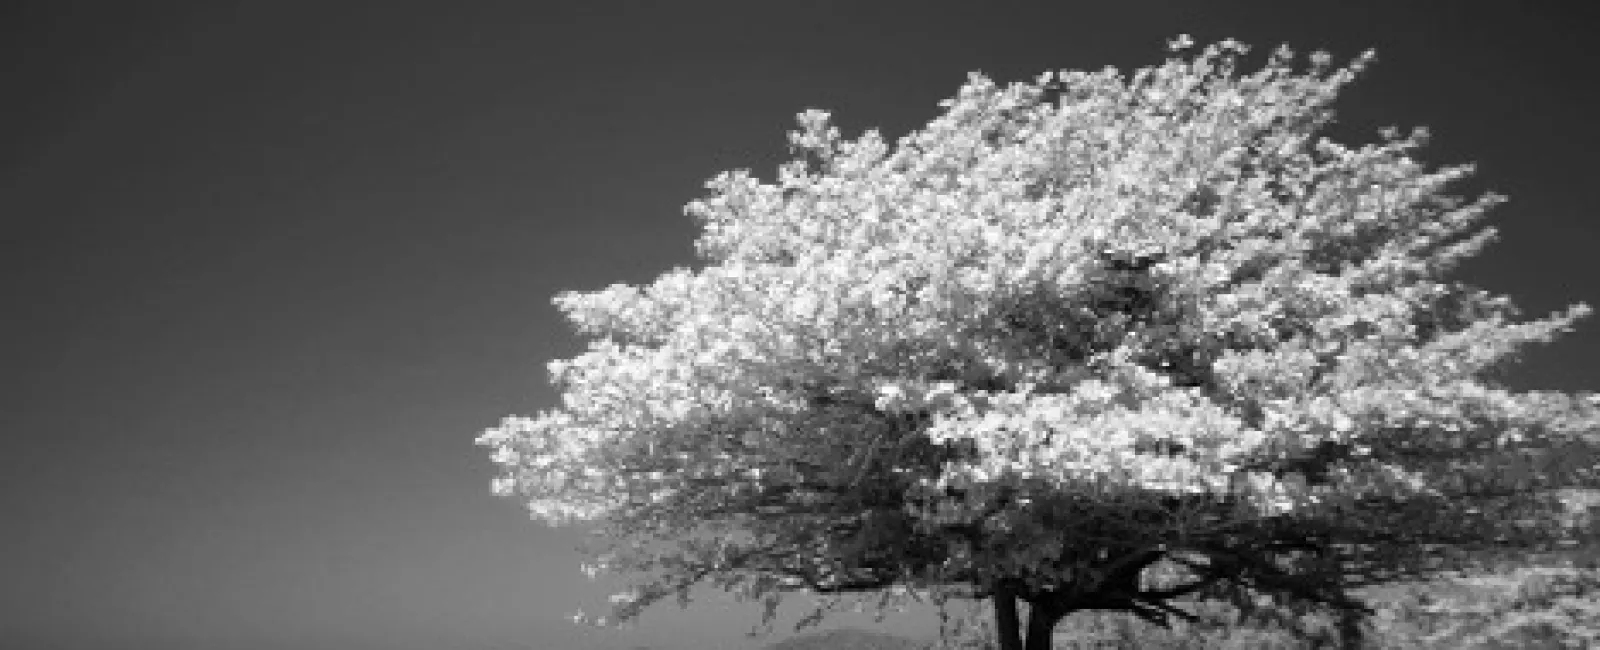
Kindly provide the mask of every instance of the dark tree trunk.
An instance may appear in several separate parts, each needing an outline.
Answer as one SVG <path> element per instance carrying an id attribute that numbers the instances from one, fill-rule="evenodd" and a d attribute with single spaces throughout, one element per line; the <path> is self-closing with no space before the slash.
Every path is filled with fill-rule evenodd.
<path id="1" fill-rule="evenodd" d="M 999 641 L 999 650 L 1024 650 L 1017 607 L 1017 596 L 1008 586 L 1002 585 L 996 588 L 993 596 L 995 612 L 995 619 Z"/>
<path id="2" fill-rule="evenodd" d="M 1035 603 L 1030 608 L 1024 650 L 1052 650 L 1053 636 L 1053 630 L 1068 612 L 1064 609 L 1047 603 Z"/>
<path id="3" fill-rule="evenodd" d="M 1023 627 L 1017 603 L 1020 598 L 1014 585 L 1002 583 L 996 586 L 993 595 L 999 650 L 1052 650 L 1053 632 L 1058 623 L 1071 611 L 1064 602 L 1052 596 L 1030 599 L 1029 604 L 1026 628 Z"/>

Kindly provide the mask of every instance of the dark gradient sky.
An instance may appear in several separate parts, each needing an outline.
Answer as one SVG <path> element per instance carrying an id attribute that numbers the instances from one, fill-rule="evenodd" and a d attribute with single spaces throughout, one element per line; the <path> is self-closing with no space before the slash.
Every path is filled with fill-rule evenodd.
<path id="1" fill-rule="evenodd" d="M 582 633 L 562 616 L 606 592 L 579 576 L 576 531 L 549 531 L 486 492 L 491 468 L 471 439 L 502 416 L 551 405 L 543 362 L 579 349 L 548 300 L 558 290 L 640 281 L 691 259 L 692 223 L 679 211 L 717 171 L 744 166 L 770 178 L 796 111 L 831 108 L 849 131 L 880 125 L 893 138 L 926 121 L 972 69 L 1009 81 L 1050 69 L 1157 63 L 1167 38 L 1186 31 L 1202 42 L 1233 36 L 1264 49 L 1281 42 L 1348 55 L 1377 46 L 1380 64 L 1346 96 L 1341 132 L 1363 138 L 1383 124 L 1432 126 L 1437 162 L 1479 161 L 1482 183 L 1513 198 L 1495 217 L 1505 238 L 1465 276 L 1516 296 L 1535 314 L 1579 300 L 1600 304 L 1594 63 L 1587 16 L 1528 9 L 1586 3 L 1496 3 L 1496 11 L 1455 3 L 1209 2 L 1061 2 L 1041 3 L 734 3 L 332 2 L 7 2 L 0 18 L 0 273 L 2 417 L 0 647 L 105 650 L 744 648 L 752 610 L 722 603 L 650 614 L 637 632 Z M 1600 388 L 1600 323 L 1526 358 L 1520 387 Z"/>

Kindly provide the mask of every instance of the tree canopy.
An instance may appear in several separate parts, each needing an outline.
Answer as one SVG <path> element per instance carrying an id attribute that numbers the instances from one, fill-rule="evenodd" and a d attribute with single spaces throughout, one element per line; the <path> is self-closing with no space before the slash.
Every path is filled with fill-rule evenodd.
<path id="1" fill-rule="evenodd" d="M 1047 648 L 1054 624 L 1073 610 L 1118 609 L 1155 622 L 1188 617 L 1179 598 L 1244 592 L 1360 613 L 1352 589 L 1562 544 L 1581 532 L 1563 521 L 1554 489 L 1594 484 L 1592 458 L 1549 451 L 1594 443 L 1600 412 L 1595 395 L 1513 390 L 1494 378 L 1521 346 L 1550 341 L 1590 311 L 1582 304 L 1542 318 L 1525 318 L 1509 299 L 1448 277 L 1495 237 L 1483 219 L 1503 198 L 1455 194 L 1471 165 L 1433 167 L 1415 158 L 1427 134 L 1385 129 L 1372 144 L 1344 145 L 1325 137 L 1336 95 L 1372 60 L 1370 52 L 1338 68 L 1320 51 L 1304 62 L 1283 47 L 1248 74 L 1238 69 L 1247 48 L 1229 40 L 1198 50 L 1181 38 L 1165 63 L 1132 71 L 1063 71 L 1003 86 L 975 73 L 927 126 L 891 143 L 874 130 L 847 140 L 821 110 L 803 112 L 789 142 L 795 155 L 768 183 L 743 170 L 718 175 L 685 211 L 700 222 L 699 264 L 666 272 L 650 284 L 561 294 L 554 301 L 591 345 L 578 357 L 549 364 L 561 405 L 531 417 L 510 417 L 480 438 L 502 470 L 493 490 L 526 502 L 535 517 L 551 523 L 591 521 L 602 534 L 592 569 L 635 575 L 637 588 L 614 599 L 616 621 L 703 582 L 773 606 L 784 592 L 992 598 L 1003 648 Z"/>

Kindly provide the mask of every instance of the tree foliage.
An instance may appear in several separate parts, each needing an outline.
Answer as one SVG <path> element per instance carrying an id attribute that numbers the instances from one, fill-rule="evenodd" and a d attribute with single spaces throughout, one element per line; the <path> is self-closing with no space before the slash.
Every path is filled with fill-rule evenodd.
<path id="1" fill-rule="evenodd" d="M 1508 298 L 1448 278 L 1450 271 L 1494 239 L 1483 218 L 1502 198 L 1453 194 L 1470 165 L 1432 167 L 1414 158 L 1426 133 L 1385 130 L 1375 143 L 1353 147 L 1326 139 L 1334 98 L 1371 60 L 1370 52 L 1339 68 L 1320 52 L 1304 64 L 1282 47 L 1253 73 L 1237 70 L 1246 47 L 1227 41 L 1198 50 L 1176 41 L 1172 59 L 1131 73 L 1063 71 L 1004 86 L 974 74 L 926 127 L 890 143 L 874 130 L 846 140 L 823 111 L 805 111 L 790 139 L 795 156 L 767 183 L 742 170 L 719 175 L 686 211 L 702 225 L 697 266 L 669 271 L 648 285 L 563 293 L 554 300 L 591 344 L 584 354 L 549 365 L 562 404 L 532 417 L 510 417 L 480 438 L 502 470 L 494 491 L 523 500 L 545 522 L 595 521 L 602 533 L 593 568 L 637 576 L 637 588 L 615 599 L 617 621 L 703 582 L 772 604 L 786 591 L 993 598 L 1004 647 L 1046 647 L 1054 623 L 1075 610 L 1116 609 L 1156 622 L 1189 616 L 1177 601 L 1187 596 L 1267 597 L 1363 612 L 1351 589 L 1488 561 L 1499 552 L 1543 548 L 1570 536 L 1550 490 L 1593 483 L 1593 460 L 1539 451 L 1591 443 L 1599 420 L 1594 395 L 1513 391 L 1492 378 L 1521 346 L 1549 341 L 1590 311 L 1583 304 L 1543 318 L 1524 318 Z"/>

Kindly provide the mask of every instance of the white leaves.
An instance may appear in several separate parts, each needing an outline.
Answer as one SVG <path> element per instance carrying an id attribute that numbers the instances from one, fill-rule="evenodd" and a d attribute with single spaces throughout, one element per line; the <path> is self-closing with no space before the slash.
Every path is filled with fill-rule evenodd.
<path id="1" fill-rule="evenodd" d="M 1019 499 L 991 522 L 1016 548 L 993 558 L 970 548 L 944 564 L 995 573 L 1046 562 L 1066 542 L 1030 527 L 1027 512 L 1066 494 L 1111 511 L 1172 496 L 1241 497 L 1248 515 L 1306 514 L 1371 493 L 1400 498 L 1440 493 L 1449 477 L 1430 457 L 1581 435 L 1600 426 L 1600 403 L 1550 394 L 1515 394 L 1480 383 L 1480 373 L 1528 343 L 1549 341 L 1589 312 L 1584 305 L 1542 320 L 1518 322 L 1509 300 L 1444 282 L 1441 274 L 1489 243 L 1493 231 L 1475 229 L 1499 196 L 1464 202 L 1446 192 L 1470 167 L 1430 170 L 1413 155 L 1427 134 L 1388 132 L 1380 143 L 1353 149 L 1318 137 L 1333 99 L 1370 60 L 1370 53 L 1336 71 L 1325 53 L 1312 54 L 1310 71 L 1296 71 L 1292 52 L 1280 48 L 1253 74 L 1236 71 L 1244 45 L 1228 40 L 1192 54 L 1193 40 L 1181 35 L 1169 47 L 1187 57 L 1132 73 L 1063 71 L 1005 87 L 974 74 L 927 126 L 890 144 L 874 131 L 848 140 L 820 109 L 802 113 L 789 141 L 796 154 L 769 184 L 742 170 L 718 175 L 684 211 L 701 223 L 701 267 L 669 271 L 650 284 L 559 294 L 554 302 L 593 343 L 583 355 L 549 363 L 562 406 L 533 418 L 510 418 L 478 439 L 501 471 L 493 490 L 525 500 L 535 516 L 554 522 L 599 517 L 618 536 L 672 541 L 716 525 L 717 549 L 626 547 L 623 552 L 666 582 L 612 604 L 629 616 L 689 575 L 732 575 L 729 530 L 816 540 L 823 548 L 789 566 L 832 567 L 860 554 L 822 542 L 858 513 L 789 516 L 792 503 L 810 508 L 865 485 L 907 485 L 910 523 L 924 531 L 976 519 L 1007 494 Z M 1297 472 L 1270 472 L 1329 444 L 1346 451 Z M 799 582 L 768 575 L 741 586 L 758 599 Z M 1154 520 L 1138 533 L 1161 540 L 1182 530 Z"/>
<path id="2" fill-rule="evenodd" d="M 830 113 L 819 109 L 811 109 L 796 115 L 800 129 L 790 133 L 790 144 L 794 149 L 811 151 L 820 156 L 826 156 L 832 153 L 841 136 L 839 130 L 829 125 Z"/>

